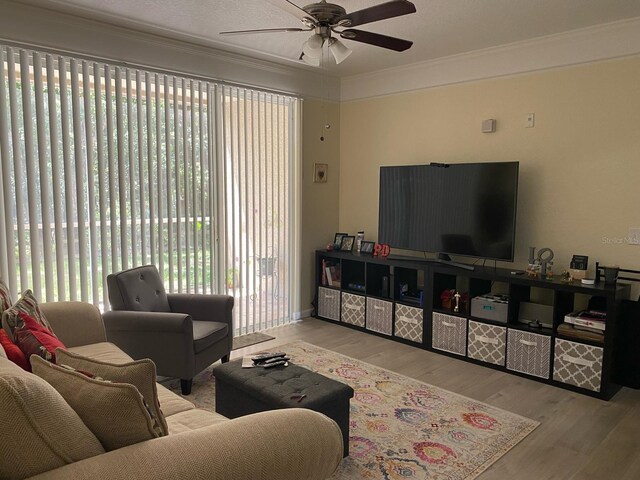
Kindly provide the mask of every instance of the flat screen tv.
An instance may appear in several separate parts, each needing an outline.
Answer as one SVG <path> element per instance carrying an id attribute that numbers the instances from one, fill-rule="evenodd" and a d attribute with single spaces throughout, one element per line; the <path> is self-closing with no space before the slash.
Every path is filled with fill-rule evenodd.
<path id="1" fill-rule="evenodd" d="M 499 163 L 437 164 L 402 166 L 386 166 L 380 168 L 379 222 L 378 242 L 388 244 L 394 248 L 442 254 L 440 258 L 447 259 L 447 254 L 508 261 L 513 261 L 514 251 L 519 162 L 505 162 Z"/>

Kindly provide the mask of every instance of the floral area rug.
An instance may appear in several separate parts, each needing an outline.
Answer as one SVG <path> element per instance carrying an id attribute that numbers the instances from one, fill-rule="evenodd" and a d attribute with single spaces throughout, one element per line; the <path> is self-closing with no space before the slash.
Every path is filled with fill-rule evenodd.
<path id="1" fill-rule="evenodd" d="M 350 455 L 344 460 L 332 480 L 361 479 L 397 480 L 404 479 L 467 480 L 475 478 L 535 429 L 539 423 L 520 416 L 349 357 L 303 342 L 294 342 L 276 348 L 291 356 L 292 362 L 331 378 L 351 385 L 355 391 L 350 413 Z M 192 393 L 187 398 L 201 408 L 214 409 L 214 381 L 210 368 L 195 378 Z M 179 381 L 172 381 L 167 386 L 179 394 Z"/>

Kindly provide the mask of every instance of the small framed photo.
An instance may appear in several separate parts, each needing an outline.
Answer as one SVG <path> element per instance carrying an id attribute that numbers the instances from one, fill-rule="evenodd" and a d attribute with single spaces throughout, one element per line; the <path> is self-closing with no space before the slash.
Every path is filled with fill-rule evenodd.
<path id="1" fill-rule="evenodd" d="M 328 164 L 322 163 L 314 163 L 314 183 L 326 183 L 327 181 L 328 168 Z"/>
<path id="2" fill-rule="evenodd" d="M 362 241 L 360 251 L 360 253 L 367 254 L 372 254 L 374 249 L 375 243 L 376 242 L 366 241 Z"/>
<path id="3" fill-rule="evenodd" d="M 333 242 L 336 247 L 335 248 L 339 251 L 344 237 L 348 236 L 348 233 L 336 233 L 335 236 L 334 242 Z"/>
<path id="4" fill-rule="evenodd" d="M 356 236 L 348 236 L 348 235 L 344 237 L 343 236 L 340 248 L 341 251 L 352 251 L 354 245 L 355 237 Z"/>

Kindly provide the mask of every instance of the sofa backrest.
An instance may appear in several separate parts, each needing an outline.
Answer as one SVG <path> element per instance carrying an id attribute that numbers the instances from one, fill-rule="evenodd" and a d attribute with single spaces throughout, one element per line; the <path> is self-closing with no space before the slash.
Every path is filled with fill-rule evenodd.
<path id="1" fill-rule="evenodd" d="M 40 304 L 40 309 L 49 322 L 55 334 L 67 348 L 103 342 L 106 342 L 106 335 L 101 313 L 98 308 L 91 304 L 83 302 L 52 302 Z"/>

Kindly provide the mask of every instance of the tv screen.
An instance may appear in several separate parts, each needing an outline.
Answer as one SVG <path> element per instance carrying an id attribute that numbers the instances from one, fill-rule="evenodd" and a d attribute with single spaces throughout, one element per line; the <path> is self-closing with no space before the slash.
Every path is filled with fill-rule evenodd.
<path id="1" fill-rule="evenodd" d="M 514 256 L 515 228 L 519 162 L 506 162 L 502 163 L 436 164 L 426 165 L 380 167 L 379 223 L 378 242 L 402 249 L 433 252 L 500 260 L 512 261 Z"/>

